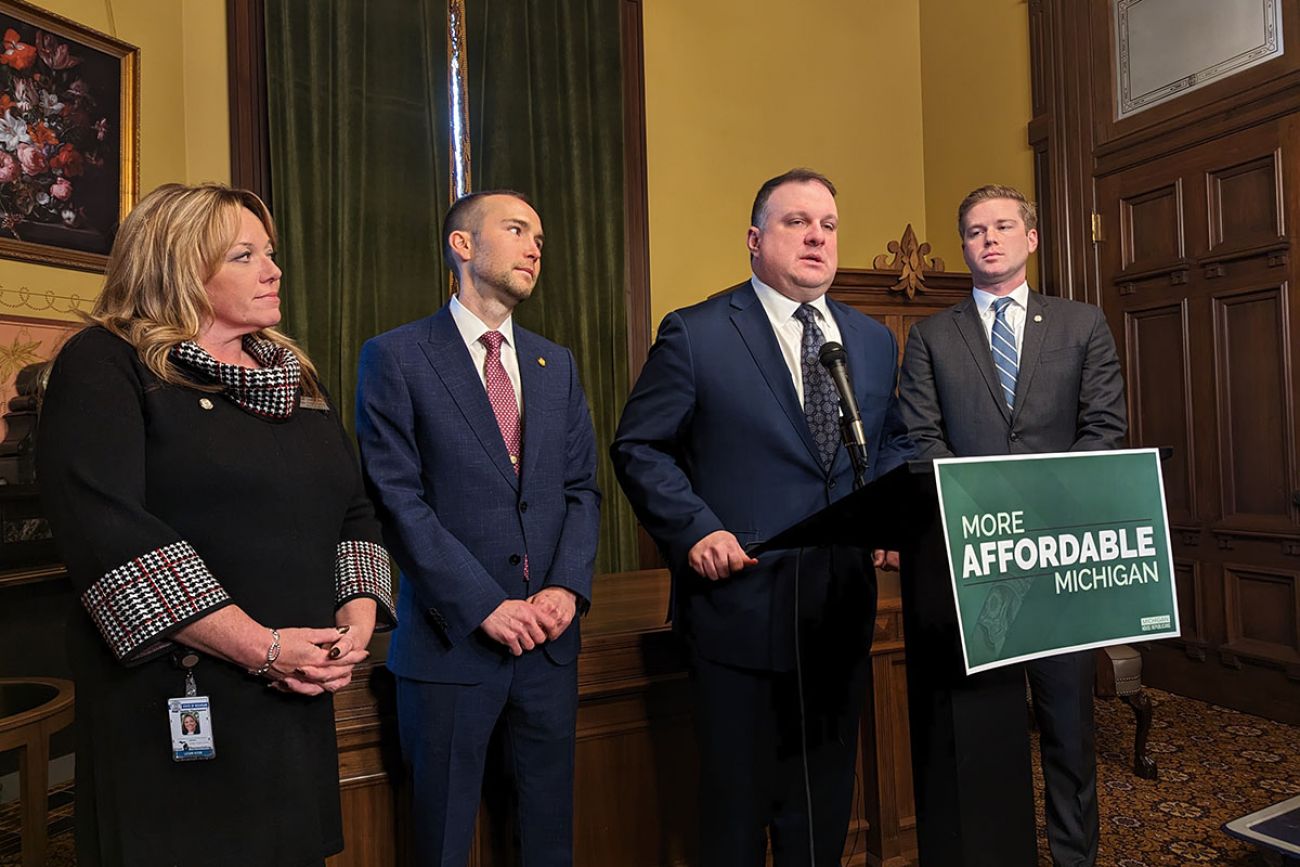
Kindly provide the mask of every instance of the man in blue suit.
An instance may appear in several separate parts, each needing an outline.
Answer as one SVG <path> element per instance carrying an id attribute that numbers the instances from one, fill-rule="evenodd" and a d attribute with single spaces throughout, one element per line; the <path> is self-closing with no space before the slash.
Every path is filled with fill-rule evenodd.
<path id="1" fill-rule="evenodd" d="M 771 535 L 852 492 L 851 460 L 839 442 L 837 396 L 817 356 L 824 341 L 843 343 L 867 433 L 871 474 L 880 475 L 911 456 L 894 398 L 899 347 L 889 329 L 825 295 L 836 273 L 838 218 L 833 184 L 821 174 L 798 168 L 763 184 L 755 200 L 747 237 L 753 278 L 707 301 L 667 315 L 622 417 L 611 452 L 620 481 L 640 519 L 664 553 L 674 577 L 673 624 L 688 642 L 701 762 L 702 865 L 760 866 L 769 834 L 776 865 L 839 863 L 849 819 L 859 712 L 865 693 L 876 598 L 875 571 L 895 555 L 837 547 L 748 558 L 743 545 Z"/>
<path id="2" fill-rule="evenodd" d="M 494 191 L 465 196 L 451 207 L 444 222 L 444 257 L 459 279 L 459 294 L 437 313 L 367 341 L 361 353 L 356 426 L 368 488 L 384 525 L 386 542 L 402 568 L 398 606 L 404 622 L 391 641 L 387 665 L 397 677 L 400 741 L 412 778 L 416 857 L 420 865 L 465 865 L 469 856 L 490 734 L 502 720 L 518 796 L 521 846 L 528 865 L 569 865 L 572 861 L 573 776 L 580 613 L 588 606 L 599 521 L 593 429 L 570 351 L 512 324 L 511 313 L 534 289 L 540 270 L 543 237 L 540 217 L 518 192 Z"/>

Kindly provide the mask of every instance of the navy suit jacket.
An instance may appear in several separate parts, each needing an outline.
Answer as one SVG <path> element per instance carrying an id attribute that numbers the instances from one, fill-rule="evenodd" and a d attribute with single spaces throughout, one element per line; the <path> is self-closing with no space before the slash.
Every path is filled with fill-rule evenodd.
<path id="1" fill-rule="evenodd" d="M 757 566 L 715 583 L 699 576 L 687 564 L 688 551 L 704 536 L 724 528 L 743 544 L 772 535 L 852 491 L 853 475 L 849 455 L 841 446 L 828 473 L 822 466 L 791 376 L 766 312 L 748 281 L 717 297 L 667 315 L 624 412 L 610 451 L 618 477 L 642 523 L 661 548 L 674 575 L 674 621 L 705 657 L 733 665 L 779 670 L 793 666 L 794 554 L 766 554 Z M 880 475 L 912 456 L 895 402 L 898 344 L 888 328 L 843 304 L 826 299 L 841 333 L 868 440 L 871 476 Z M 847 617 L 847 640 L 863 648 L 869 646 L 874 607 L 874 576 L 868 555 L 857 549 L 829 549 L 803 561 L 800 582 L 801 618 L 815 620 L 819 612 Z M 835 578 L 849 584 L 847 595 L 829 587 Z"/>
<path id="2" fill-rule="evenodd" d="M 401 568 L 398 605 L 402 625 L 390 643 L 388 666 L 398 676 L 432 682 L 473 684 L 505 664 L 509 652 L 478 628 L 484 619 L 505 599 L 521 599 L 545 586 L 562 586 L 578 594 L 580 612 L 589 602 L 599 523 L 600 494 L 595 481 L 595 447 L 590 415 L 570 351 L 516 325 L 514 333 L 522 387 L 522 473 L 516 476 L 484 387 L 447 306 L 435 314 L 368 340 L 361 352 L 357 402 L 357 432 L 366 484 L 384 527 L 386 544 Z M 560 638 L 542 647 L 557 664 L 572 664 L 580 647 L 578 617 Z M 530 581 L 525 583 L 523 557 L 527 556 Z"/>

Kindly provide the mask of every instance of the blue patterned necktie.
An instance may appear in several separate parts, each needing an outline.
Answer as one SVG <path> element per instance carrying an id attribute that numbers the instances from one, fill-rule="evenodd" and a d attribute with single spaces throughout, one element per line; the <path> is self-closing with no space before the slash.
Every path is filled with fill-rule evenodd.
<path id="1" fill-rule="evenodd" d="M 804 396 L 804 412 L 809 429 L 817 446 L 823 468 L 829 470 L 839 444 L 839 413 L 838 396 L 829 374 L 819 361 L 819 355 L 826 340 L 817 322 L 815 308 L 803 303 L 794 314 L 803 326 L 801 342 L 801 368 Z"/>
<path id="2" fill-rule="evenodd" d="M 1007 309 L 1014 300 L 1008 296 L 996 300 L 991 304 L 996 316 L 992 327 L 991 346 L 1006 405 L 1010 409 L 1014 409 L 1015 393 L 1018 371 L 1018 354 L 1015 336 L 1007 318 Z"/>

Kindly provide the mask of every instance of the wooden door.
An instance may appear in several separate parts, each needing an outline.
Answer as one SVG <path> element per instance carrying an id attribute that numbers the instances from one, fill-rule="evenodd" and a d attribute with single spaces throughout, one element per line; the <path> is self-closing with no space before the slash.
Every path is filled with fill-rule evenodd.
<path id="1" fill-rule="evenodd" d="M 1297 476 L 1296 356 L 1292 345 L 1300 329 L 1295 250 L 1289 231 L 1298 218 L 1295 168 L 1300 165 L 1299 116 L 1289 114 L 1096 179 L 1096 206 L 1105 232 L 1097 250 L 1099 296 L 1119 346 L 1128 393 L 1131 446 L 1172 446 L 1175 454 L 1163 464 L 1183 637 L 1152 648 L 1146 656 L 1146 682 L 1181 693 L 1290 722 L 1300 721 L 1300 482 Z"/>

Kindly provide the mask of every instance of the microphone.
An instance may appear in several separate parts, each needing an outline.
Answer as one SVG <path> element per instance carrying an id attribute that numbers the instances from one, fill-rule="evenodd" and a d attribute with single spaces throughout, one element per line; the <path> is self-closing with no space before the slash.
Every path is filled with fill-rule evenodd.
<path id="1" fill-rule="evenodd" d="M 867 473 L 867 443 L 864 426 L 854 393 L 847 363 L 847 354 L 841 344 L 829 340 L 823 345 L 819 355 L 819 362 L 829 373 L 839 394 L 841 413 L 840 423 L 842 440 L 853 464 L 855 476 L 855 488 L 859 488 L 864 484 Z"/>

